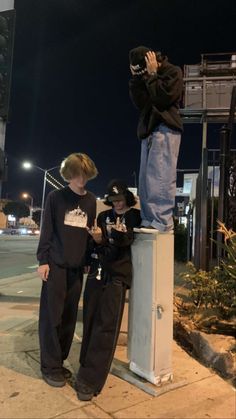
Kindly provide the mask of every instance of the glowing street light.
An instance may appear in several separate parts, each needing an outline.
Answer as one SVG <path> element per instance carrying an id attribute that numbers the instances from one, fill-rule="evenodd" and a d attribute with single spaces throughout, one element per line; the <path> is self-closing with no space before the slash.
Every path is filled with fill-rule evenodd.
<path id="1" fill-rule="evenodd" d="M 32 168 L 32 164 L 30 162 L 26 161 L 24 163 L 23 161 L 22 167 L 27 170 Z"/>
<path id="2" fill-rule="evenodd" d="M 27 170 L 29 170 L 33 168 L 35 168 L 43 172 L 44 174 L 43 188 L 42 195 L 41 209 L 40 222 L 40 230 L 42 226 L 44 208 L 45 196 L 46 187 L 47 177 L 48 172 L 49 172 L 59 167 L 60 166 L 55 166 L 51 168 L 47 169 L 44 169 L 36 165 L 35 165 L 28 161 L 26 161 L 22 163 L 22 167 Z M 63 186 L 63 185 L 59 183 L 61 182 L 56 181 L 62 188 Z M 56 186 L 54 185 L 53 185 L 54 187 Z"/>

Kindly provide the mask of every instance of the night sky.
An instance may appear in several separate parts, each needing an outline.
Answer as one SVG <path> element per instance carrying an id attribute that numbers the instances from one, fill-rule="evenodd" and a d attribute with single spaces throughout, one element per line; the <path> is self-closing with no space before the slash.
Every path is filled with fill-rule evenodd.
<path id="1" fill-rule="evenodd" d="M 34 198 L 36 204 L 40 205 L 44 175 L 39 171 L 25 172 L 21 167 L 21 162 L 26 159 L 43 168 L 47 169 L 60 164 L 61 160 L 72 152 L 86 152 L 95 162 L 99 171 L 99 176 L 88 184 L 88 188 L 98 195 L 103 195 L 108 181 L 112 178 L 117 177 L 125 179 L 130 186 L 134 185 L 134 172 L 138 175 L 140 148 L 140 143 L 136 136 L 138 114 L 130 101 L 128 93 L 128 81 L 130 77 L 128 53 L 131 48 L 140 45 L 145 45 L 161 51 L 168 56 L 171 62 L 182 67 L 186 64 L 195 64 L 199 62 L 201 53 L 210 52 L 227 52 L 236 50 L 236 34 L 235 30 L 236 14 L 235 0 L 216 1 L 186 0 L 141 0 L 108 1 L 100 0 L 15 0 L 16 24 L 10 112 L 5 145 L 9 163 L 9 180 L 4 186 L 3 198 L 18 199 L 21 192 L 29 192 Z M 185 125 L 178 164 L 179 168 L 199 168 L 201 153 L 201 125 Z M 208 147 L 219 147 L 219 126 L 213 125 L 209 128 Z M 51 173 L 59 178 L 55 170 Z"/>

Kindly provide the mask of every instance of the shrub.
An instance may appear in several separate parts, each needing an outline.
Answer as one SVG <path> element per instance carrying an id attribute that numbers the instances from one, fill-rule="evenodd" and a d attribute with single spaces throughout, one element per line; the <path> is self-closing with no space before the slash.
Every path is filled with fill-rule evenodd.
<path id="1" fill-rule="evenodd" d="M 214 267 L 211 271 L 207 272 L 203 270 L 197 270 L 191 262 L 187 265 L 189 269 L 188 272 L 185 272 L 179 275 L 186 281 L 190 289 L 189 295 L 196 308 L 203 307 L 206 309 L 211 308 L 215 308 L 219 309 L 225 318 L 236 314 L 236 233 L 231 230 L 227 230 L 223 223 L 218 222 L 219 230 L 224 236 L 224 243 L 216 242 L 217 245 L 224 250 L 226 257 L 220 261 L 220 266 Z"/>

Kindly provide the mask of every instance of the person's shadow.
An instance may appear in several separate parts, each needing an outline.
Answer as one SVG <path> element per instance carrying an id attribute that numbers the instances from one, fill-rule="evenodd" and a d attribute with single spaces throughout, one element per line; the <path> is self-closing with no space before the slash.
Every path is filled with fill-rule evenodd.
<path id="1" fill-rule="evenodd" d="M 1 366 L 16 372 L 33 378 L 40 379 L 42 378 L 40 368 L 40 356 L 38 332 L 38 320 L 34 321 L 38 316 L 38 308 L 39 302 L 38 298 L 32 297 L 6 296 L 1 296 L 1 300 L 7 301 L 16 302 L 15 309 L 19 304 L 19 309 L 27 308 L 26 302 L 29 303 L 29 297 L 31 300 L 30 308 L 32 311 L 32 319 L 29 318 L 24 322 L 19 325 L 10 327 L 1 337 L 0 342 L 0 346 L 1 358 L 0 362 Z M 72 376 L 70 380 L 68 380 L 68 384 L 74 387 L 75 375 L 79 366 L 79 358 L 82 335 L 82 309 L 79 307 L 75 332 L 69 356 L 64 365 L 71 370 Z"/>

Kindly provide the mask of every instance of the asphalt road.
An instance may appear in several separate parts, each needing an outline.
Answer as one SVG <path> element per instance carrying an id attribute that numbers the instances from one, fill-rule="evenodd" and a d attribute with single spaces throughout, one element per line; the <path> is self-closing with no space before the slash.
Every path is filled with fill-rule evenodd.
<path id="1" fill-rule="evenodd" d="M 35 271 L 37 266 L 37 261 L 35 255 L 38 243 L 38 237 L 24 236 L 6 236 L 0 235 L 0 279 L 14 276 Z"/>

